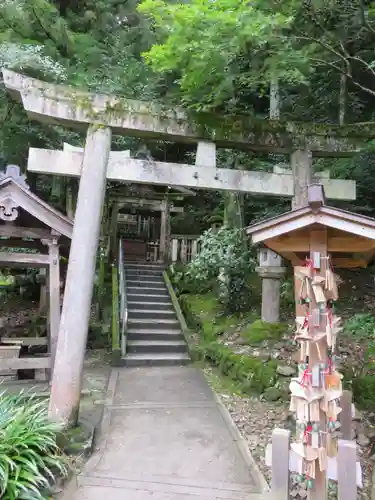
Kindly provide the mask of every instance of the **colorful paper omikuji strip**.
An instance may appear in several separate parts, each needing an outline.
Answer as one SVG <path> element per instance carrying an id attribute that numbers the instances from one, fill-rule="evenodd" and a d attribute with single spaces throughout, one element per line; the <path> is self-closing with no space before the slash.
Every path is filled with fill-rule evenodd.
<path id="1" fill-rule="evenodd" d="M 297 275 L 300 280 L 299 303 L 305 305 L 306 310 L 304 319 L 296 322 L 297 326 L 295 340 L 300 343 L 300 353 L 299 376 L 290 382 L 291 398 L 290 409 L 296 413 L 297 429 L 297 441 L 290 446 L 300 459 L 299 468 L 300 478 L 309 488 L 313 488 L 317 470 L 324 471 L 326 467 L 327 457 L 335 456 L 337 452 L 337 437 L 336 432 L 339 426 L 337 418 L 341 410 L 339 405 L 342 392 L 341 376 L 336 370 L 334 364 L 334 353 L 337 335 L 341 331 L 340 320 L 334 313 L 334 302 L 338 299 L 337 286 L 337 277 L 334 273 L 329 257 L 322 256 L 317 252 L 313 252 L 312 259 L 307 259 L 304 268 L 298 270 Z M 319 359 L 312 361 L 310 354 L 313 344 Z"/>

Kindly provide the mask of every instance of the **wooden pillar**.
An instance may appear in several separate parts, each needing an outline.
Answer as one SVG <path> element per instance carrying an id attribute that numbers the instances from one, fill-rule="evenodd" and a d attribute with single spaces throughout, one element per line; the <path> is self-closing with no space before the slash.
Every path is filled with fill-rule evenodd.
<path id="1" fill-rule="evenodd" d="M 48 308 L 48 296 L 47 277 L 47 273 L 45 268 L 41 268 L 39 272 L 39 274 L 41 278 L 40 297 L 39 308 L 39 314 L 42 315 L 47 314 Z"/>
<path id="2" fill-rule="evenodd" d="M 324 277 L 327 269 L 327 229 L 323 227 L 316 229 L 312 229 L 310 233 L 310 258 L 313 259 L 314 252 L 320 253 L 320 270 L 319 275 Z M 328 347 L 326 338 L 316 343 L 309 342 L 309 360 L 308 364 L 310 373 L 314 373 L 314 366 L 319 373 L 319 366 L 328 362 Z M 315 469 L 315 475 L 314 486 L 312 490 L 308 490 L 308 500 L 326 500 L 328 497 L 328 488 L 326 471 L 320 471 L 318 465 Z M 320 429 L 323 433 L 328 431 L 327 420 L 326 414 L 320 409 Z M 314 295 L 312 294 L 312 299 L 309 305 L 309 314 L 313 317 L 313 311 L 319 308 Z M 322 315 L 321 324 L 320 328 L 325 329 L 326 325 L 322 321 L 328 321 L 326 317 Z"/>
<path id="3" fill-rule="evenodd" d="M 111 143 L 111 128 L 93 125 L 88 128 L 83 160 L 68 268 L 55 361 L 49 407 L 49 415 L 51 419 L 59 421 L 65 425 L 76 424 L 78 417 L 83 368 L 90 315 L 92 293 L 102 211 L 105 193 L 107 167 Z"/>
<path id="4" fill-rule="evenodd" d="M 169 258 L 170 230 L 170 203 L 167 198 L 162 201 L 161 215 L 160 236 L 159 259 L 163 262 L 167 262 Z"/>
<path id="5" fill-rule="evenodd" d="M 181 240 L 180 255 L 180 257 L 181 263 L 186 264 L 187 262 L 187 241 L 185 237 Z"/>
<path id="6" fill-rule="evenodd" d="M 174 238 L 171 243 L 172 249 L 171 255 L 172 259 L 172 263 L 176 263 L 178 259 L 178 243 L 179 243 L 177 238 Z"/>
<path id="7" fill-rule="evenodd" d="M 290 484 L 289 459 L 290 437 L 291 434 L 289 430 L 275 428 L 272 434 L 272 472 L 271 493 L 270 498 L 274 498 L 276 500 L 289 500 Z"/>
<path id="8" fill-rule="evenodd" d="M 59 251 L 58 238 L 52 238 L 52 240 L 44 241 L 42 242 L 48 245 L 49 255 L 49 273 L 48 277 L 49 307 L 49 352 L 51 356 L 51 371 L 53 371 L 54 364 L 56 353 L 60 322 L 60 272 Z"/>
<path id="9" fill-rule="evenodd" d="M 198 240 L 196 239 L 195 238 L 192 242 L 191 260 L 194 260 L 198 253 Z"/>

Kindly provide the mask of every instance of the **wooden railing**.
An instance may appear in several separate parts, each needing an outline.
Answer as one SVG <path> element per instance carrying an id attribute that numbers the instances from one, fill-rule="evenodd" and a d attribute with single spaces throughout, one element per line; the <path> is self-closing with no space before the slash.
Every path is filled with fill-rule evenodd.
<path id="1" fill-rule="evenodd" d="M 198 242 L 199 236 L 193 235 L 172 235 L 170 240 L 169 255 L 170 262 L 175 263 L 179 262 L 180 263 L 186 264 L 192 261 L 199 252 L 199 244 Z M 147 245 L 147 261 L 152 262 L 158 262 L 160 255 L 160 244 L 159 240 L 149 241 Z"/>
<path id="2" fill-rule="evenodd" d="M 119 313 L 120 327 L 121 343 L 121 347 L 122 355 L 124 356 L 126 352 L 126 333 L 128 317 L 128 308 L 126 290 L 126 282 L 124 256 L 123 245 L 120 239 L 119 246 L 118 271 L 119 279 L 119 302 L 120 308 Z"/>
<path id="3" fill-rule="evenodd" d="M 146 260 L 150 262 L 157 262 L 159 261 L 160 251 L 160 242 L 159 240 L 155 240 L 153 241 L 149 241 L 147 244 L 147 253 Z"/>
<path id="4" fill-rule="evenodd" d="M 355 500 L 357 496 L 357 488 L 363 488 L 361 467 L 357 457 L 356 441 L 352 440 L 352 420 L 355 416 L 355 409 L 352 403 L 352 394 L 348 391 L 344 391 L 340 403 L 341 410 L 340 417 L 340 431 L 342 438 L 338 442 L 338 457 L 327 458 L 326 465 L 327 479 L 337 482 L 338 500 Z M 292 473 L 299 473 L 300 465 L 300 458 L 291 450 L 290 445 L 291 431 L 284 429 L 274 429 L 272 436 L 272 444 L 267 445 L 265 461 L 266 465 L 272 468 L 271 492 L 263 498 L 271 500 L 291 500 L 290 477 Z M 312 500 L 319 500 L 327 497 L 327 485 L 320 485 L 323 489 L 318 489 L 309 490 L 310 494 L 308 498 Z"/>
<path id="5" fill-rule="evenodd" d="M 192 261 L 199 252 L 199 244 L 198 242 L 199 236 L 191 235 L 171 235 L 170 254 L 170 259 L 172 263 L 180 262 L 181 263 L 186 264 Z"/>

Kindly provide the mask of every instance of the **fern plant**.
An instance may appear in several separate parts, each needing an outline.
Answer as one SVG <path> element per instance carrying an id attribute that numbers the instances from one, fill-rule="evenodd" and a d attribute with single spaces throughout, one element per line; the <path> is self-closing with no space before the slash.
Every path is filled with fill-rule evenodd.
<path id="1" fill-rule="evenodd" d="M 3 392 L 0 396 L 0 499 L 5 500 L 40 500 L 49 498 L 46 492 L 54 483 L 57 475 L 67 475 L 67 463 L 66 459 L 59 449 L 56 443 L 56 438 L 61 429 L 59 425 L 48 420 L 46 402 L 37 398 L 33 395 L 24 394 L 12 395 Z"/>

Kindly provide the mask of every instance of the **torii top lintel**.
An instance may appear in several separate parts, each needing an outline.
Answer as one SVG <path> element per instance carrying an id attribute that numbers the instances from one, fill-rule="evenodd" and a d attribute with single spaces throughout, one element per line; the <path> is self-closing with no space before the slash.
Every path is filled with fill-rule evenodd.
<path id="1" fill-rule="evenodd" d="M 309 149 L 316 156 L 347 156 L 361 149 L 367 140 L 375 137 L 375 124 L 341 126 L 284 121 L 274 121 L 239 115 L 235 116 L 214 115 L 188 112 L 180 108 L 173 109 L 153 103 L 126 99 L 113 96 L 87 93 L 70 86 L 54 85 L 6 69 L 3 69 L 4 85 L 20 100 L 29 116 L 38 120 L 50 123 L 56 123 L 75 128 L 87 127 L 91 123 L 110 126 L 115 133 L 157 139 L 173 140 L 179 142 L 195 143 L 199 140 L 214 141 L 218 146 L 242 148 L 257 151 L 288 153 L 300 149 Z"/>

